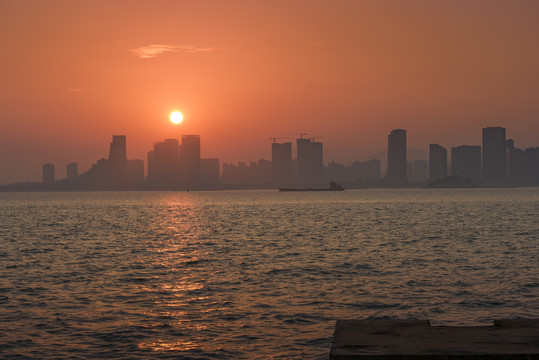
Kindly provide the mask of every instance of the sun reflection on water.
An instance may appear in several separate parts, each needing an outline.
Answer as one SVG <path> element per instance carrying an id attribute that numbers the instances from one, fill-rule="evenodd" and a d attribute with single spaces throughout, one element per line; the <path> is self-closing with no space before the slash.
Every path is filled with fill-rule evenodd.
<path id="1" fill-rule="evenodd" d="M 182 340 L 172 341 L 158 340 L 151 342 L 142 342 L 137 346 L 142 349 L 146 349 L 154 351 L 189 351 L 195 349 L 200 348 L 199 342 L 204 339 L 200 338 L 199 339 L 189 340 Z"/>
<path id="2" fill-rule="evenodd" d="M 207 248 L 199 245 L 205 230 L 201 211 L 195 195 L 179 193 L 164 198 L 163 205 L 154 215 L 156 227 L 156 238 L 146 251 L 152 255 L 144 259 L 143 267 L 148 268 L 159 269 L 160 276 L 154 277 L 149 282 L 137 285 L 139 290 L 149 294 L 153 304 L 144 314 L 157 327 L 165 325 L 171 327 L 171 332 L 183 335 L 170 337 L 162 334 L 150 341 L 142 341 L 138 344 L 139 348 L 155 351 L 186 351 L 211 347 L 211 342 L 200 334 L 208 329 L 206 322 L 207 313 L 226 310 L 222 303 L 204 293 L 210 273 L 200 263 L 211 260 Z M 212 330 L 221 326 L 212 321 Z"/>

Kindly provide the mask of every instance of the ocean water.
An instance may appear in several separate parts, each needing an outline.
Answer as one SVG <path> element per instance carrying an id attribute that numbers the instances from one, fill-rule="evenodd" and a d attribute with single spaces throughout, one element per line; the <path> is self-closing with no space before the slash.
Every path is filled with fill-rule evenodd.
<path id="1" fill-rule="evenodd" d="M 128 358 L 219 359 L 327 359 L 336 318 L 384 318 L 429 319 L 433 325 L 467 325 L 490 324 L 494 318 L 539 318 L 539 188 L 523 189 L 434 189 L 348 190 L 344 192 L 310 193 L 280 193 L 276 191 L 156 192 L 0 193 L 0 357 L 47 359 Z"/>

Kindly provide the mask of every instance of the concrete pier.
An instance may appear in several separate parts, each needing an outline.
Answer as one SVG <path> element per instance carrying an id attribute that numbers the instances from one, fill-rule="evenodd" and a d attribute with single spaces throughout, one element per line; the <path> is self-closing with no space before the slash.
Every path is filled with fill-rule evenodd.
<path id="1" fill-rule="evenodd" d="M 529 359 L 539 359 L 539 320 L 535 319 L 528 320 L 495 320 L 493 326 L 474 326 L 470 327 L 448 326 L 430 326 L 429 320 L 337 320 L 330 356 L 330 360 L 350 360 L 354 359 L 371 360 L 459 359 L 504 360 Z"/>

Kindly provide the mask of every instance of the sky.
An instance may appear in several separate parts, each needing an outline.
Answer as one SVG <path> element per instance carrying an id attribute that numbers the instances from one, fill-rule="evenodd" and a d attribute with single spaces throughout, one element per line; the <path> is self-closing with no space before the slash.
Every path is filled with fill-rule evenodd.
<path id="1" fill-rule="evenodd" d="M 67 0 L 0 0 L 0 183 L 41 180 L 41 164 L 48 162 L 56 164 L 57 178 L 65 177 L 65 164 L 78 161 L 80 171 L 86 171 L 98 158 L 107 157 L 112 135 L 126 134 L 128 158 L 145 159 L 154 142 L 189 134 L 201 135 L 202 157 L 218 157 L 223 162 L 253 161 L 271 157 L 270 141 L 293 141 L 301 132 L 324 143 L 324 162 L 333 161 L 348 164 L 386 149 L 388 132 L 395 128 L 406 128 L 408 147 L 426 151 L 432 142 L 446 147 L 481 144 L 481 127 L 502 125 L 518 147 L 539 146 L 539 1 L 407 0 L 335 0 L 209 1 Z M 167 118 L 174 109 L 183 112 L 184 122 L 175 126 Z"/>

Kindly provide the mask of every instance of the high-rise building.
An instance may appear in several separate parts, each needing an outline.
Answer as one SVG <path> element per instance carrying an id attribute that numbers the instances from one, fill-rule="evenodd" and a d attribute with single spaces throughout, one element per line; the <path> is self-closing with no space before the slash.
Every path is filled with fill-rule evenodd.
<path id="1" fill-rule="evenodd" d="M 128 160 L 126 157 L 126 136 L 122 135 L 115 135 L 110 145 L 109 159 L 102 158 L 98 160 L 97 163 L 93 164 L 89 170 L 78 175 L 73 178 L 71 176 L 77 174 L 77 165 L 74 163 L 68 165 L 68 178 L 73 180 L 69 183 L 84 186 L 113 188 L 124 188 L 133 185 L 137 185 L 132 181 L 143 179 L 144 168 L 144 164 L 142 160 Z"/>
<path id="2" fill-rule="evenodd" d="M 111 179 L 118 181 L 125 180 L 127 173 L 127 167 L 126 144 L 126 135 L 114 135 L 112 143 L 110 145 L 109 158 L 108 160 Z"/>
<path id="3" fill-rule="evenodd" d="M 414 163 L 411 161 L 407 161 L 406 165 L 407 181 L 409 182 L 413 182 L 414 168 Z"/>
<path id="4" fill-rule="evenodd" d="M 72 162 L 72 163 L 67 164 L 66 168 L 67 172 L 67 179 L 72 179 L 77 177 L 78 175 L 78 165 L 76 162 Z"/>
<path id="5" fill-rule="evenodd" d="M 292 178 L 292 144 L 289 142 L 280 144 L 273 142 L 272 145 L 272 180 L 274 184 L 287 184 L 291 182 Z"/>
<path id="6" fill-rule="evenodd" d="M 451 148 L 451 170 L 452 175 L 457 175 L 463 178 L 469 179 L 473 183 L 478 185 L 481 181 L 481 146 L 469 146 L 463 145 Z"/>
<path id="7" fill-rule="evenodd" d="M 405 184 L 407 180 L 406 140 L 406 130 L 400 129 L 394 129 L 388 136 L 388 154 L 387 175 L 387 179 L 390 183 L 397 184 Z"/>
<path id="8" fill-rule="evenodd" d="M 55 182 L 55 168 L 54 164 L 50 163 L 45 163 L 42 168 L 43 174 L 43 183 L 47 184 L 51 184 Z"/>
<path id="9" fill-rule="evenodd" d="M 525 155 L 527 163 L 528 173 L 527 177 L 530 184 L 537 185 L 539 184 L 539 147 L 535 147 L 533 148 L 527 148 L 525 151 Z"/>
<path id="10" fill-rule="evenodd" d="M 297 152 L 296 159 L 298 183 L 309 183 L 308 165 L 308 161 L 309 147 L 311 140 L 309 139 L 300 138 L 296 140 L 296 150 Z"/>
<path id="11" fill-rule="evenodd" d="M 363 162 L 363 180 L 370 180 L 377 179 L 381 178 L 381 161 L 378 159 L 372 159 L 365 162 Z"/>
<path id="12" fill-rule="evenodd" d="M 270 184 L 272 173 L 272 169 L 271 162 L 267 160 L 261 159 L 257 162 L 251 161 L 248 166 L 243 162 L 239 162 L 238 165 L 223 163 L 223 170 L 221 182 L 225 184 L 243 185 L 250 184 Z"/>
<path id="13" fill-rule="evenodd" d="M 515 184 L 526 184 L 528 181 L 528 162 L 524 151 L 515 147 L 512 139 L 508 139 L 506 142 L 506 151 L 507 173 L 507 179 L 510 183 Z"/>
<path id="14" fill-rule="evenodd" d="M 328 163 L 326 168 L 327 174 L 327 179 L 330 181 L 335 181 L 342 184 L 360 183 L 361 182 L 371 181 L 374 179 L 379 179 L 381 174 L 380 170 L 381 164 L 380 160 L 376 159 L 362 162 L 354 161 L 349 167 L 332 161 Z"/>
<path id="15" fill-rule="evenodd" d="M 443 178 L 447 177 L 447 150 L 443 147 L 437 144 L 429 144 L 429 179 L 431 180 Z"/>
<path id="16" fill-rule="evenodd" d="M 200 184 L 201 178 L 201 167 L 200 135 L 182 135 L 182 143 L 180 149 L 180 157 L 181 167 L 185 184 L 191 186 Z"/>
<path id="17" fill-rule="evenodd" d="M 416 182 L 422 182 L 426 180 L 427 180 L 427 161 L 425 160 L 415 160 L 414 163 L 414 172 L 413 181 Z"/>
<path id="18" fill-rule="evenodd" d="M 110 145 L 109 158 L 110 161 L 121 161 L 126 160 L 126 136 L 124 135 L 113 135 L 113 140 Z"/>
<path id="19" fill-rule="evenodd" d="M 302 184 L 320 184 L 323 180 L 323 144 L 319 142 L 315 142 L 314 139 L 307 139 L 302 138 L 296 139 L 297 147 L 297 164 L 298 182 Z"/>
<path id="20" fill-rule="evenodd" d="M 201 174 L 201 183 L 208 185 L 214 185 L 219 184 L 220 180 L 220 166 L 218 158 L 206 158 L 201 160 L 201 168 L 200 166 Z"/>
<path id="21" fill-rule="evenodd" d="M 482 178 L 484 183 L 501 182 L 506 180 L 506 129 L 502 127 L 487 127 L 482 129 Z"/>
<path id="22" fill-rule="evenodd" d="M 138 159 L 135 159 L 131 160 L 127 160 L 127 178 L 131 181 L 139 182 L 143 182 L 144 180 L 144 164 L 143 160 Z"/>
<path id="23" fill-rule="evenodd" d="M 177 139 L 166 139 L 162 142 L 154 142 L 154 150 L 148 153 L 148 181 L 153 184 L 164 186 L 179 186 L 180 180 L 179 144 Z"/>

